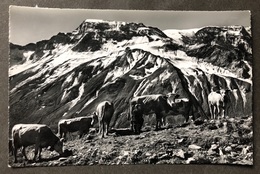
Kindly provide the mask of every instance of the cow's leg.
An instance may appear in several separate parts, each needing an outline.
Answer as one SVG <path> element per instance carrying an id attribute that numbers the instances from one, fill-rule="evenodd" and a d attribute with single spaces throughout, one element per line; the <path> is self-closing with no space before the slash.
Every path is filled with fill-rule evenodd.
<path id="1" fill-rule="evenodd" d="M 139 123 L 138 132 L 139 135 L 141 132 L 141 131 L 143 124 L 144 120 L 142 116 L 139 121 L 140 125 Z"/>
<path id="2" fill-rule="evenodd" d="M 81 139 L 83 135 L 83 131 L 81 129 L 79 132 L 79 139 Z"/>
<path id="3" fill-rule="evenodd" d="M 130 126 L 131 132 L 135 131 L 134 130 L 134 126 L 133 121 L 131 121 Z"/>
<path id="4" fill-rule="evenodd" d="M 189 114 L 185 113 L 185 115 L 184 115 L 186 123 L 189 121 Z"/>
<path id="5" fill-rule="evenodd" d="M 104 138 L 105 125 L 104 121 L 103 120 L 102 127 L 102 136 L 100 137 Z"/>
<path id="6" fill-rule="evenodd" d="M 41 155 L 42 149 L 43 148 L 39 147 L 39 160 L 41 160 Z"/>
<path id="7" fill-rule="evenodd" d="M 34 156 L 33 161 L 36 161 L 39 150 L 39 144 L 37 142 L 35 145 L 35 152 Z"/>
<path id="8" fill-rule="evenodd" d="M 62 138 L 62 135 L 60 125 L 58 125 L 58 134 L 59 138 Z"/>
<path id="9" fill-rule="evenodd" d="M 162 118 L 160 119 L 158 119 L 158 126 L 159 130 L 163 125 L 163 121 Z"/>
<path id="10" fill-rule="evenodd" d="M 131 131 L 135 133 L 136 133 L 136 116 L 137 118 L 136 113 L 132 113 L 131 116 Z"/>
<path id="11" fill-rule="evenodd" d="M 227 104 L 223 103 L 222 108 L 222 117 L 225 118 L 228 114 L 228 113 L 230 106 Z"/>
<path id="12" fill-rule="evenodd" d="M 159 130 L 160 128 L 160 126 L 162 118 L 160 113 L 155 113 L 156 117 L 156 129 L 154 130 Z"/>
<path id="13" fill-rule="evenodd" d="M 213 107 L 210 103 L 209 105 L 210 115 L 211 116 L 209 117 L 214 119 L 213 110 L 212 106 Z"/>
<path id="14" fill-rule="evenodd" d="M 63 131 L 61 134 L 61 138 L 67 139 L 66 138 L 66 132 Z"/>
<path id="15" fill-rule="evenodd" d="M 18 150 L 16 139 L 19 137 L 13 137 L 12 146 L 13 153 L 14 157 L 14 163 L 18 162 L 17 161 L 17 148 Z"/>
<path id="16" fill-rule="evenodd" d="M 216 116 L 217 112 L 216 114 L 217 110 L 217 106 L 214 105 L 213 108 L 213 118 L 215 121 L 216 118 Z"/>
<path id="17" fill-rule="evenodd" d="M 166 117 L 164 115 L 161 120 L 161 126 L 165 126 L 166 124 Z"/>
<path id="18" fill-rule="evenodd" d="M 141 129 L 143 125 L 144 121 L 143 117 L 141 117 L 140 126 L 140 130 L 139 130 L 141 133 Z"/>
<path id="19" fill-rule="evenodd" d="M 67 139 L 67 132 L 64 131 L 62 134 L 62 138 Z"/>
<path id="20" fill-rule="evenodd" d="M 101 138 L 105 137 L 104 136 L 104 133 L 105 125 L 103 120 L 100 120 L 99 125 L 99 133 L 98 133 Z"/>
<path id="21" fill-rule="evenodd" d="M 100 121 L 99 119 L 99 128 L 98 135 L 101 135 L 102 123 L 101 119 Z"/>
<path id="22" fill-rule="evenodd" d="M 26 161 L 27 160 L 28 162 L 28 159 L 26 155 L 26 150 L 25 152 L 26 148 L 27 147 L 23 146 L 22 151 L 22 153 Z"/>
<path id="23" fill-rule="evenodd" d="M 14 163 L 18 162 L 17 161 L 17 147 L 14 146 L 13 149 L 14 159 Z"/>
<path id="24" fill-rule="evenodd" d="M 108 121 L 106 125 L 106 134 L 108 137 L 108 133 L 110 121 Z"/>
<path id="25" fill-rule="evenodd" d="M 104 136 L 107 136 L 107 131 L 108 125 L 105 121 L 104 126 Z"/>
<path id="26" fill-rule="evenodd" d="M 220 114 L 221 108 L 220 110 L 220 105 L 217 105 L 216 108 L 216 119 L 218 119 L 222 116 Z"/>

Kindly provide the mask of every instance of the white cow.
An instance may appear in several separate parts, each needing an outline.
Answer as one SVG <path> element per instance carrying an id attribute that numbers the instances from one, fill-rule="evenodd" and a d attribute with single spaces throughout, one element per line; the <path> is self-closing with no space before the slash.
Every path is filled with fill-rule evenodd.
<path id="1" fill-rule="evenodd" d="M 227 99 L 227 90 L 225 90 L 221 89 L 219 93 L 214 91 L 211 92 L 208 96 L 208 100 L 209 108 L 211 116 L 211 118 L 215 119 L 219 116 L 225 117 L 227 112 L 227 105 L 229 101 Z"/>
<path id="2" fill-rule="evenodd" d="M 12 142 L 15 160 L 14 161 L 16 164 L 17 160 L 17 150 L 21 147 L 23 147 L 22 152 L 22 153 L 26 160 L 28 160 L 25 151 L 26 146 L 35 145 L 35 154 L 33 159 L 35 162 L 38 154 L 39 156 L 39 161 L 41 158 L 41 154 L 42 148 L 47 147 L 51 147 L 50 150 L 54 150 L 58 152 L 61 155 L 63 152 L 63 139 L 58 138 L 51 130 L 48 126 L 41 124 L 16 124 L 12 129 Z"/>
<path id="3" fill-rule="evenodd" d="M 112 102 L 106 101 L 100 102 L 96 109 L 96 114 L 98 115 L 99 127 L 99 136 L 101 133 L 101 137 L 103 138 L 105 133 L 105 135 L 108 135 L 109 125 L 112 117 L 114 113 L 114 106 Z"/>

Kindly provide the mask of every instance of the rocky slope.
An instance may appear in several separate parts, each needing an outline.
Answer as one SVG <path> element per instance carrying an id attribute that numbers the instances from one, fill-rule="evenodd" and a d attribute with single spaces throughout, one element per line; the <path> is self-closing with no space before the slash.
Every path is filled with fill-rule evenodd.
<path id="1" fill-rule="evenodd" d="M 9 163 L 12 167 L 53 166 L 82 165 L 109 165 L 132 164 L 228 164 L 253 165 L 253 143 L 252 120 L 252 116 L 248 117 L 234 118 L 205 122 L 200 120 L 172 128 L 170 127 L 160 131 L 153 131 L 150 125 L 145 126 L 141 135 L 132 135 L 128 129 L 111 130 L 109 136 L 103 139 L 99 139 L 94 132 L 92 134 L 79 139 L 72 137 L 69 141 L 65 142 L 64 147 L 70 153 L 61 157 L 55 152 L 51 153 L 44 149 L 42 153 L 42 160 L 37 162 L 29 161 L 24 162 L 20 153 L 18 153 L 18 163 L 13 164 L 13 157 L 9 158 Z M 33 147 L 27 150 L 29 160 L 33 158 Z"/>

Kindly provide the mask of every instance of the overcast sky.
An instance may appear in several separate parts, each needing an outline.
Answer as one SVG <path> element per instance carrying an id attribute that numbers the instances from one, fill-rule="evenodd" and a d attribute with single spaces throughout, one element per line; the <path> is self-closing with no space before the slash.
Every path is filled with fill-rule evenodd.
<path id="1" fill-rule="evenodd" d="M 70 32 L 77 28 L 85 19 L 99 19 L 132 22 L 141 22 L 148 26 L 152 26 L 157 27 L 162 30 L 169 29 L 182 29 L 199 28 L 205 26 L 218 26 L 237 25 L 250 26 L 250 11 L 223 11 L 219 12 L 215 11 L 168 11 L 122 10 L 110 10 L 76 9 L 64 9 L 42 8 L 11 6 L 10 9 L 10 42 L 21 45 L 24 45 L 32 42 L 36 42 L 44 39 L 48 39 L 59 32 Z"/>

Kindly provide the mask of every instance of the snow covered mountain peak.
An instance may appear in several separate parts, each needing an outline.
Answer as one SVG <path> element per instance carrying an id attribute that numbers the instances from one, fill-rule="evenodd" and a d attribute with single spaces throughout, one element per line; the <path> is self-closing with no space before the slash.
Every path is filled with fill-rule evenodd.
<path id="1" fill-rule="evenodd" d="M 45 123 L 53 127 L 61 117 L 73 117 L 73 113 L 80 111 L 82 115 L 93 112 L 97 104 L 104 100 L 110 100 L 114 102 L 116 109 L 113 119 L 113 125 L 119 127 L 125 126 L 129 99 L 133 96 L 149 94 L 166 94 L 170 92 L 177 92 L 183 97 L 194 97 L 207 113 L 207 96 L 212 87 L 234 90 L 232 97 L 235 98 L 237 111 L 248 113 L 246 107 L 251 106 L 247 98 L 251 96 L 252 84 L 252 53 L 251 36 L 244 27 L 206 27 L 198 29 L 184 30 L 170 30 L 162 31 L 156 27 L 146 26 L 142 23 L 120 22 L 114 21 L 88 20 L 82 22 L 74 31 L 67 33 L 59 33 L 49 39 L 24 46 L 15 45 L 10 43 L 10 66 L 9 71 L 10 85 L 10 107 L 11 123 L 31 121 Z"/>

